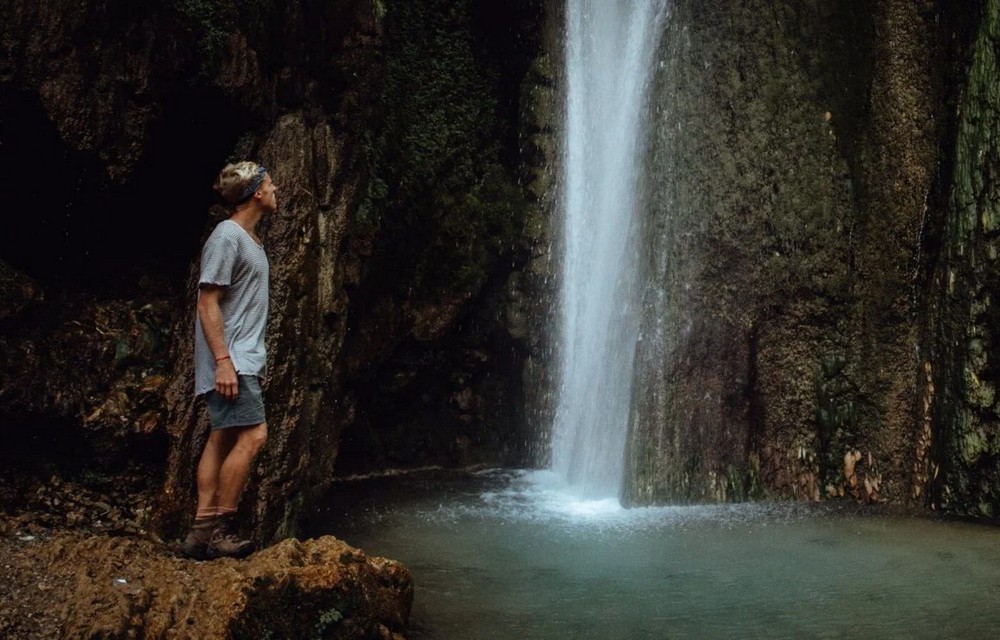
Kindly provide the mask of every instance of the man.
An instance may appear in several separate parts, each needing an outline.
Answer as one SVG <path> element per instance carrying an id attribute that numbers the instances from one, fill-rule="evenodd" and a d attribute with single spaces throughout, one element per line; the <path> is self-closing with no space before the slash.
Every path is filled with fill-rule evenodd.
<path id="1" fill-rule="evenodd" d="M 246 161 L 224 166 L 213 186 L 231 210 L 231 216 L 217 225 L 202 249 L 195 333 L 195 396 L 204 395 L 212 427 L 197 467 L 198 504 L 192 528 L 180 547 L 183 555 L 193 558 L 244 557 L 254 551 L 253 542 L 237 536 L 236 511 L 254 459 L 266 441 L 267 427 L 260 383 L 266 367 L 265 335 L 268 306 L 269 263 L 255 229 L 264 215 L 275 213 L 277 206 L 275 193 L 277 189 L 265 167 Z"/>

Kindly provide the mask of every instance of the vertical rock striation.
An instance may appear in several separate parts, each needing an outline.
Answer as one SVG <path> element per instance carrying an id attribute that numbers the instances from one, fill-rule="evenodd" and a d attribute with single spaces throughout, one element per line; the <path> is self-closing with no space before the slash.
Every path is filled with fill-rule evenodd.
<path id="1" fill-rule="evenodd" d="M 968 71 L 958 105 L 958 118 L 951 171 L 944 176 L 949 182 L 947 215 L 941 226 L 940 250 L 932 285 L 936 303 L 930 316 L 934 350 L 933 367 L 928 366 L 925 411 L 933 414 L 933 436 L 927 462 L 921 460 L 919 471 L 924 479 L 932 479 L 932 502 L 947 512 L 995 519 L 1000 513 L 1000 407 L 996 393 L 1000 375 L 997 340 L 1000 336 L 1000 309 L 994 299 L 1000 283 L 998 186 L 992 177 L 1000 155 L 996 137 L 1000 99 L 997 89 L 998 64 L 997 47 L 1000 37 L 1000 3 L 989 0 L 982 2 L 980 20 L 971 49 Z"/>
<path id="2" fill-rule="evenodd" d="M 858 499 L 906 501 L 914 494 L 915 464 L 926 449 L 921 410 L 926 353 L 922 349 L 927 264 L 924 233 L 930 216 L 939 215 L 932 196 L 948 123 L 946 75 L 957 53 L 947 6 L 897 1 L 843 5 L 824 3 L 693 3 L 676 2 L 659 61 L 654 146 L 648 171 L 653 206 L 649 219 L 647 258 L 656 275 L 647 292 L 629 451 L 629 501 L 731 500 L 764 495 L 810 499 L 851 495 Z"/>

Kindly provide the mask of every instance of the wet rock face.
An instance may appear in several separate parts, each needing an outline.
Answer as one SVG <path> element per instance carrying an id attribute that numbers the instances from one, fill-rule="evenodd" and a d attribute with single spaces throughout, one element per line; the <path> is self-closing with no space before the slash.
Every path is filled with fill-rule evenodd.
<path id="1" fill-rule="evenodd" d="M 1000 311 L 995 300 L 1000 269 L 996 231 L 998 226 L 997 185 L 991 176 L 1000 152 L 994 137 L 983 132 L 994 127 L 998 100 L 993 79 L 998 63 L 996 44 L 1000 36 L 1000 2 L 984 2 L 982 16 L 971 47 L 967 80 L 961 92 L 954 161 L 951 166 L 948 215 L 943 223 L 939 258 L 932 276 L 936 302 L 929 324 L 934 346 L 934 367 L 927 369 L 923 410 L 934 427 L 926 462 L 922 460 L 919 471 L 932 480 L 932 500 L 946 511 L 995 519 L 1000 513 L 1000 470 L 997 463 L 999 453 L 1000 407 L 996 392 L 1000 378 L 997 364 Z"/>
<path id="2" fill-rule="evenodd" d="M 351 230 L 357 237 L 370 238 L 367 256 L 352 285 L 347 332 L 340 358 L 344 365 L 344 385 L 357 395 L 356 418 L 342 439 L 338 474 L 362 473 L 386 468 L 487 463 L 523 464 L 526 458 L 520 364 L 532 348 L 530 337 L 510 327 L 508 310 L 513 306 L 507 285 L 536 252 L 539 239 L 528 232 L 529 220 L 539 215 L 538 196 L 522 187 L 520 112 L 523 78 L 537 46 L 540 10 L 531 1 L 492 6 L 472 2 L 387 3 L 383 55 L 385 80 L 378 98 L 385 118 L 369 143 L 373 172 Z"/>
<path id="3" fill-rule="evenodd" d="M 958 55 L 953 11 L 933 3 L 893 2 L 845 6 L 826 3 L 676 3 L 663 41 L 655 89 L 647 259 L 651 281 L 638 356 L 639 377 L 629 452 L 631 501 L 642 503 L 669 500 L 727 500 L 766 495 L 805 499 L 851 495 L 860 499 L 906 501 L 925 490 L 927 477 L 914 472 L 926 456 L 928 441 L 923 423 L 926 343 L 922 341 L 926 296 L 928 218 L 945 215 L 932 195 L 948 129 L 946 76 Z"/>

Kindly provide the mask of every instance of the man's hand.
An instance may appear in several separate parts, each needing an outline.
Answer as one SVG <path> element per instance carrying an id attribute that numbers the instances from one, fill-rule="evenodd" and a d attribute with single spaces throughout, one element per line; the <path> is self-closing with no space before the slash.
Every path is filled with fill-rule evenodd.
<path id="1" fill-rule="evenodd" d="M 236 400 L 238 396 L 238 378 L 237 373 L 231 359 L 227 358 L 216 365 L 216 374 L 215 389 L 217 393 L 225 399 L 231 402 Z"/>
<path id="2" fill-rule="evenodd" d="M 221 300 L 225 292 L 225 287 L 201 284 L 197 310 L 204 334 L 209 347 L 216 360 L 215 390 L 220 396 L 229 401 L 235 401 L 238 395 L 238 378 L 234 363 L 229 355 L 224 333 L 224 325 L 220 305 Z"/>

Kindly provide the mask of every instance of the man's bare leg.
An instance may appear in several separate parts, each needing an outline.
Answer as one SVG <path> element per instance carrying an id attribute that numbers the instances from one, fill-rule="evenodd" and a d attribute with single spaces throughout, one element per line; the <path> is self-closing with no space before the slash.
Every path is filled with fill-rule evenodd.
<path id="1" fill-rule="evenodd" d="M 236 533 L 235 515 L 240 497 L 247 482 L 254 459 L 266 441 L 267 431 L 266 422 L 248 427 L 230 427 L 211 431 L 199 461 L 197 473 L 198 503 L 196 518 L 191 530 L 181 546 L 181 553 L 188 557 L 199 559 L 219 557 L 242 557 L 252 552 L 254 548 L 252 541 L 240 539 Z"/>
<path id="2" fill-rule="evenodd" d="M 220 474 L 224 462 L 236 443 L 238 434 L 231 428 L 211 430 L 202 453 L 197 470 L 198 502 L 197 506 L 196 519 L 214 516 L 218 513 L 218 498 L 220 486 Z"/>
<path id="3" fill-rule="evenodd" d="M 255 546 L 251 540 L 243 539 L 238 536 L 235 516 L 239 500 L 249 476 L 253 461 L 266 440 L 267 429 L 266 422 L 250 427 L 234 429 L 235 441 L 222 464 L 219 475 L 216 524 L 206 550 L 207 557 L 243 557 L 253 552 Z"/>
<path id="4" fill-rule="evenodd" d="M 221 473 L 224 462 L 234 447 L 238 439 L 238 432 L 233 429 L 219 429 L 210 431 L 200 458 L 197 471 L 198 504 L 194 522 L 180 549 L 181 554 L 187 557 L 201 560 L 209 557 L 209 546 L 213 533 L 219 524 L 219 510 L 218 501 Z"/>
<path id="5" fill-rule="evenodd" d="M 236 430 L 235 440 L 221 465 L 219 476 L 217 507 L 220 513 L 231 513 L 236 511 L 239 500 L 248 479 L 254 459 L 266 442 L 267 434 L 267 423 L 262 423 L 254 426 L 241 428 Z"/>

